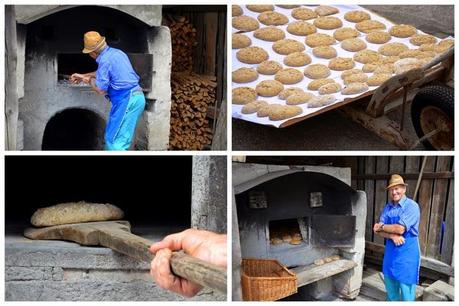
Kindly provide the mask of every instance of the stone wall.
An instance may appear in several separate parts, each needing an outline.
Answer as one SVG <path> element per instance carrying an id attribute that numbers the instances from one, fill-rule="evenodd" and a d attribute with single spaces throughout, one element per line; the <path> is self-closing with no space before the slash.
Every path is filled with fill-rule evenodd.
<path id="1" fill-rule="evenodd" d="M 83 247 L 71 242 L 55 241 L 31 241 L 18 235 L 16 236 L 7 236 L 5 246 L 5 300 L 10 301 L 128 301 L 149 301 L 186 300 L 181 296 L 171 293 L 156 286 L 149 274 L 149 263 L 140 263 L 124 255 L 119 254 L 107 248 L 97 247 Z M 207 289 L 201 292 L 190 300 L 227 300 L 225 296 Z M 159 240 L 158 236 L 148 238 Z"/>

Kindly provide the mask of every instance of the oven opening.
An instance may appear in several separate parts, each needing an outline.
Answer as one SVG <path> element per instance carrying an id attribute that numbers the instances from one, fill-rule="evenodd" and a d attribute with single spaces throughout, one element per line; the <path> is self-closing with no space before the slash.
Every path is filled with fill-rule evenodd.
<path id="1" fill-rule="evenodd" d="M 30 218 L 37 209 L 61 203 L 85 201 L 95 203 L 110 203 L 122 209 L 125 214 L 124 219 L 131 223 L 133 233 L 158 239 L 166 235 L 189 228 L 191 224 L 191 210 L 192 160 L 191 156 L 70 156 L 11 156 L 6 159 L 5 164 L 6 191 L 5 196 L 5 232 L 13 237 L 22 237 L 24 228 L 31 226 Z"/>
<path id="2" fill-rule="evenodd" d="M 269 221 L 269 237 L 270 245 L 273 247 L 280 245 L 284 245 L 299 246 L 303 244 L 307 243 L 304 226 L 301 225 L 304 223 L 304 218 L 298 218 L 300 219 L 295 219 L 275 220 Z"/>
<path id="3" fill-rule="evenodd" d="M 42 143 L 42 150 L 104 150 L 104 136 L 105 122 L 101 117 L 92 111 L 78 108 L 70 108 L 56 114 L 48 121 L 44 131 Z"/>
<path id="4" fill-rule="evenodd" d="M 93 72 L 97 70 L 97 64 L 95 60 L 91 58 L 88 54 L 77 53 L 73 54 L 67 53 L 57 54 L 57 66 L 58 68 L 57 81 L 59 85 L 70 86 L 80 86 L 85 87 L 89 86 L 83 83 L 77 84 L 71 84 L 69 81 L 69 77 L 74 73 L 84 73 Z"/>

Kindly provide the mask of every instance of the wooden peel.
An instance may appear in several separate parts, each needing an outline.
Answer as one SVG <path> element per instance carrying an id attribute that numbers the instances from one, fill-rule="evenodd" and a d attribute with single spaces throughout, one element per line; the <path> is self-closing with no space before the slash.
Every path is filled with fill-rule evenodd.
<path id="1" fill-rule="evenodd" d="M 41 228 L 27 228 L 24 233 L 27 238 L 38 240 L 66 240 L 75 242 L 82 245 L 93 246 L 103 246 L 141 261 L 150 262 L 155 257 L 148 249 L 154 242 L 131 233 L 130 229 L 130 225 L 128 221 L 103 221 L 99 222 L 78 223 L 52 226 Z M 188 255 L 182 252 L 172 252 L 171 267 L 174 274 L 203 286 L 214 289 L 226 294 L 226 269 L 214 265 Z"/>

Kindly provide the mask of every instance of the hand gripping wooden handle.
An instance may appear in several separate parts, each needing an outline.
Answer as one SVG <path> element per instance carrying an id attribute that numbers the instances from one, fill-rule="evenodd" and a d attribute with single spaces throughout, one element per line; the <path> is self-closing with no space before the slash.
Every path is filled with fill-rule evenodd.
<path id="1" fill-rule="evenodd" d="M 227 277 L 226 268 L 222 268 L 186 254 L 182 252 L 173 252 L 171 260 L 171 267 L 174 274 L 200 285 L 217 290 L 222 293 L 226 294 L 227 290 Z M 151 262 L 155 255 L 149 251 L 149 247 L 153 244 L 153 242 L 123 230 L 104 230 L 99 232 L 99 236 L 100 245 L 110 248 L 118 252 L 145 262 Z"/>

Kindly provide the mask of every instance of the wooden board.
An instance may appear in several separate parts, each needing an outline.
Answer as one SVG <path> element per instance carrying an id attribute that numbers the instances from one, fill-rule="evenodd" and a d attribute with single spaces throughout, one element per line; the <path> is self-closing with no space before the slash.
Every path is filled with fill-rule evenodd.
<path id="1" fill-rule="evenodd" d="M 440 238 L 442 226 L 443 217 L 445 208 L 445 203 L 447 198 L 448 180 L 444 179 L 439 179 L 435 181 L 434 186 L 431 210 L 430 217 L 427 248 L 425 255 L 428 257 L 433 258 L 440 259 Z M 450 170 L 450 156 L 438 156 L 437 161 L 436 171 L 446 171 Z"/>
<path id="2" fill-rule="evenodd" d="M 441 252 L 441 261 L 451 265 L 453 263 L 454 245 L 454 179 L 451 179 L 449 183 L 449 187 L 447 204 L 445 216 L 445 222 L 446 226 L 444 238 L 442 247 Z M 454 160 L 452 163 L 451 169 L 454 169 Z"/>
<path id="3" fill-rule="evenodd" d="M 378 222 L 387 201 L 387 192 L 386 188 L 387 184 L 387 180 L 376 180 L 375 187 L 375 213 L 374 211 L 375 219 L 375 223 Z M 389 157 L 385 156 L 379 156 L 376 160 L 376 172 L 381 174 L 381 172 L 385 173 L 389 171 Z M 374 241 L 380 244 L 384 244 L 384 238 L 377 235 L 374 236 Z"/>
<path id="4" fill-rule="evenodd" d="M 227 67 L 226 62 L 227 57 L 226 47 L 227 49 L 226 30 L 227 30 L 226 25 L 227 20 L 226 15 L 226 11 L 222 12 L 219 12 L 218 25 L 218 32 L 216 50 L 225 50 L 225 52 L 217 52 L 216 62 L 216 68 L 217 84 L 220 84 L 217 87 L 217 106 L 222 107 L 221 103 L 227 99 L 226 91 L 227 89 L 227 81 L 226 77 L 227 75 L 226 71 Z M 227 111 L 226 107 L 226 103 L 224 106 L 225 112 Z M 226 114 L 225 118 L 224 122 L 226 126 Z M 226 138 L 226 132 L 225 135 Z"/>
<path id="5" fill-rule="evenodd" d="M 375 182 L 372 180 L 365 180 L 365 190 L 367 194 L 367 211 L 366 228 L 365 239 L 369 241 L 373 241 L 374 239 L 373 225 L 376 223 L 376 218 L 378 218 L 378 212 L 375 212 L 374 208 L 374 204 L 375 197 L 374 199 L 375 189 Z M 376 160 L 376 156 L 368 156 L 364 157 L 365 161 L 365 174 L 371 174 L 375 173 Z"/>
<path id="6" fill-rule="evenodd" d="M 297 275 L 297 287 L 305 286 L 306 285 L 317 281 L 337 274 L 351 269 L 357 266 L 355 262 L 348 260 L 344 259 L 340 259 L 335 261 L 318 266 L 314 264 L 312 265 L 298 267 L 289 270 Z"/>
<path id="7" fill-rule="evenodd" d="M 426 254 L 426 244 L 429 224 L 429 220 L 431 203 L 433 180 L 423 180 L 420 185 L 418 200 L 418 203 L 420 207 L 421 213 L 419 228 L 419 237 L 421 253 L 422 255 Z M 424 171 L 431 172 L 435 171 L 435 163 L 436 157 L 430 155 L 427 159 Z"/>
<path id="8" fill-rule="evenodd" d="M 140 236 L 135 235 L 130 232 L 130 225 L 128 221 L 119 220 L 117 221 L 105 221 L 67 224 L 36 228 L 27 228 L 24 232 L 24 236 L 30 239 L 41 240 L 63 240 L 72 241 L 85 246 L 103 246 L 140 261 L 149 262 L 153 260 L 155 255 L 150 252 L 149 249 L 153 242 Z M 184 253 L 185 252 L 173 252 L 170 259 L 171 271 L 177 275 L 203 286 L 215 289 L 226 294 L 227 286 L 226 277 L 227 269 L 223 268 Z"/>
<path id="9" fill-rule="evenodd" d="M 406 161 L 405 168 L 406 166 L 405 172 L 408 173 L 419 173 L 420 169 L 421 157 L 417 156 L 408 156 L 406 157 Z M 407 179 L 406 177 L 402 175 L 402 177 L 404 177 L 405 181 L 408 185 L 406 194 L 411 198 L 413 197 L 415 191 L 417 180 L 418 179 Z"/>

